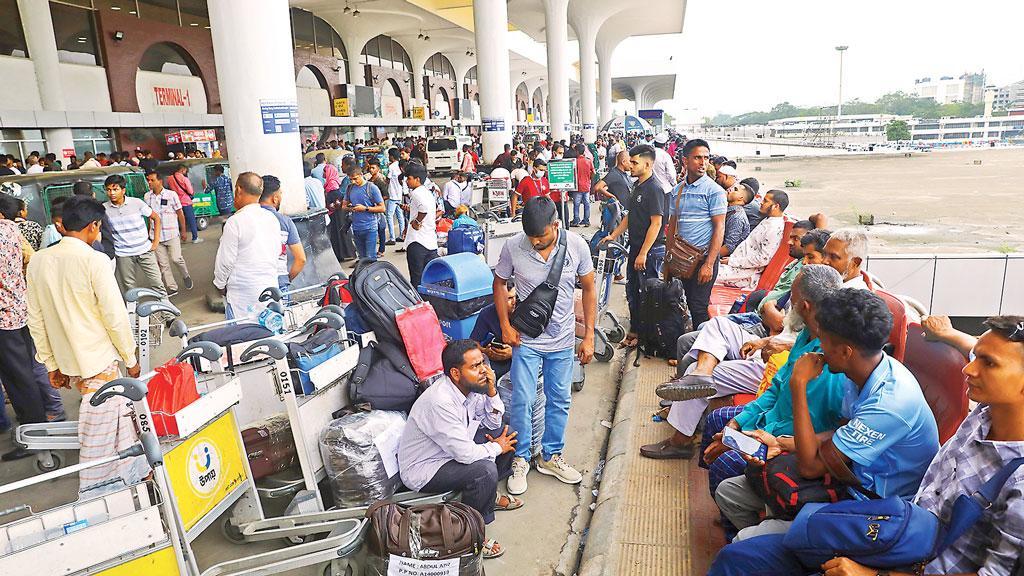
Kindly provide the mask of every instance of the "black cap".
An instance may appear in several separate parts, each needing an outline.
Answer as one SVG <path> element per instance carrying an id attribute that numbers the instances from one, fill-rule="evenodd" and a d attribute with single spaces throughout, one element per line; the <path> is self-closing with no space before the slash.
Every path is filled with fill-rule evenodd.
<path id="1" fill-rule="evenodd" d="M 747 177 L 739 182 L 752 190 L 755 195 L 759 192 L 759 183 L 757 179 L 753 177 Z"/>

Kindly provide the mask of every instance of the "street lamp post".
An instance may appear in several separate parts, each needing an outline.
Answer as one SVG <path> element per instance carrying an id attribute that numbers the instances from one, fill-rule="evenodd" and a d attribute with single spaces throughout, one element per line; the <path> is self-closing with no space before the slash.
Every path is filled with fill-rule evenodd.
<path id="1" fill-rule="evenodd" d="M 842 113 L 842 106 L 843 102 L 842 97 L 843 63 L 843 58 L 844 52 L 848 49 L 848 45 L 835 46 L 835 50 L 839 52 L 839 83 L 837 113 L 833 133 L 837 132 L 839 123 Z"/>

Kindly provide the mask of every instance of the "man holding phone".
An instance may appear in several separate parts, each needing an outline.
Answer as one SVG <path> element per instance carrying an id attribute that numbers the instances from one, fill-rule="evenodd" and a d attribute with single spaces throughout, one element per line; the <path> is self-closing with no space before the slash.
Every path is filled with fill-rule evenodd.
<path id="1" fill-rule="evenodd" d="M 474 340 L 481 343 L 484 355 L 489 359 L 491 368 L 499 379 L 511 370 L 512 348 L 501 341 L 502 333 L 495 304 L 491 303 L 483 308 L 478 315 L 476 323 L 470 337 Z M 510 313 L 515 307 L 516 301 L 515 284 L 513 279 L 506 281 L 507 303 Z"/>

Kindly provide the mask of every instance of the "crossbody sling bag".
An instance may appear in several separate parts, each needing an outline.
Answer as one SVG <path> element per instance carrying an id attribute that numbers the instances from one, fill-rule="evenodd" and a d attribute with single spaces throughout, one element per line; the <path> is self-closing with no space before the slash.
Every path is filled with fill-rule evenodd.
<path id="1" fill-rule="evenodd" d="M 695 273 L 706 256 L 706 248 L 696 247 L 678 236 L 678 220 L 680 216 L 680 204 L 685 184 L 679 184 L 679 191 L 675 203 L 675 213 L 676 217 L 673 221 L 671 233 L 668 238 L 664 266 L 669 278 L 690 279 Z"/>
<path id="2" fill-rule="evenodd" d="M 567 246 L 566 231 L 560 229 L 558 245 L 552 259 L 552 264 L 545 281 L 536 286 L 524 300 L 517 304 L 511 315 L 510 322 L 517 331 L 534 339 L 541 335 L 551 320 L 558 295 L 558 287 L 564 266 Z"/>

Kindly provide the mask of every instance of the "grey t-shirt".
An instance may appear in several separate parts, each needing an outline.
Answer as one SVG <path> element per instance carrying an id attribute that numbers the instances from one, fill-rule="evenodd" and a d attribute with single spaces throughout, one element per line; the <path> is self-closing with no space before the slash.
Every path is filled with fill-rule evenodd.
<path id="1" fill-rule="evenodd" d="M 553 352 L 575 347 L 574 293 L 577 277 L 590 274 L 594 269 L 589 246 L 585 240 L 574 232 L 562 230 L 561 234 L 567 234 L 567 244 L 565 262 L 559 284 L 559 290 L 551 320 L 542 335 L 535 339 L 522 334 L 522 344 L 540 352 Z M 525 233 L 520 231 L 503 245 L 495 273 L 499 277 L 506 280 L 514 276 L 519 299 L 524 300 L 535 287 L 546 280 L 555 254 L 553 249 L 546 262 L 533 247 Z"/>

